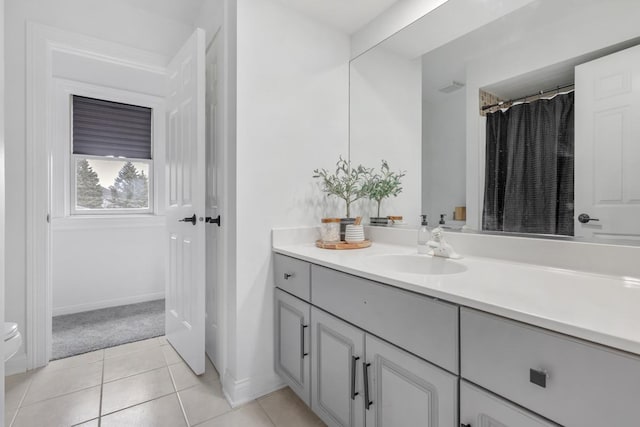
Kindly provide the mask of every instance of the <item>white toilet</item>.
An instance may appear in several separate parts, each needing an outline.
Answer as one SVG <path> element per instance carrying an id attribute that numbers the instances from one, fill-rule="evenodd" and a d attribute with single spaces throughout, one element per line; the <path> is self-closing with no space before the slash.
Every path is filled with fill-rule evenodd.
<path id="1" fill-rule="evenodd" d="M 12 322 L 4 322 L 4 360 L 5 362 L 17 353 L 22 343 L 22 337 L 18 329 L 17 324 Z"/>

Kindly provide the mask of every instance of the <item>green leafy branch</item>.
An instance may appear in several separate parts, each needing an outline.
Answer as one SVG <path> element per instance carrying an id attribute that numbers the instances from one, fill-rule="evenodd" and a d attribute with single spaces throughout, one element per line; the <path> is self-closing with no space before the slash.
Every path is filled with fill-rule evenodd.
<path id="1" fill-rule="evenodd" d="M 380 217 L 380 209 L 381 203 L 385 198 L 396 197 L 402 192 L 401 179 L 406 175 L 406 171 L 393 172 L 390 169 L 387 161 L 383 160 L 380 169 L 380 173 L 371 173 L 365 186 L 366 191 L 368 194 L 368 198 L 377 202 L 377 216 Z"/>
<path id="2" fill-rule="evenodd" d="M 336 166 L 335 174 L 325 169 L 315 169 L 313 177 L 321 180 L 322 191 L 346 201 L 346 217 L 350 218 L 350 208 L 352 203 L 360 199 L 369 196 L 367 184 L 372 171 L 359 164 L 356 168 L 351 167 L 351 163 L 340 156 Z"/>

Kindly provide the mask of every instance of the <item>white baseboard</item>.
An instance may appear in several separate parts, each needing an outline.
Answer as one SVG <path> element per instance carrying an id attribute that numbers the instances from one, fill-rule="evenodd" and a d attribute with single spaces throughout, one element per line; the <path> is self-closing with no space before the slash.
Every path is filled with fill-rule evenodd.
<path id="1" fill-rule="evenodd" d="M 230 405 L 235 408 L 286 386 L 275 372 L 269 375 L 258 377 L 247 378 L 240 380 L 235 380 L 227 370 L 222 377 L 222 382 L 223 392 Z"/>
<path id="2" fill-rule="evenodd" d="M 8 376 L 20 373 L 26 372 L 27 368 L 27 362 L 26 353 L 23 352 L 19 352 L 10 359 L 5 363 L 5 376 Z"/>
<path id="3" fill-rule="evenodd" d="M 165 291 L 141 295 L 94 302 L 83 304 L 66 306 L 53 308 L 53 316 L 77 313 L 87 311 L 123 305 L 132 304 L 165 298 Z"/>

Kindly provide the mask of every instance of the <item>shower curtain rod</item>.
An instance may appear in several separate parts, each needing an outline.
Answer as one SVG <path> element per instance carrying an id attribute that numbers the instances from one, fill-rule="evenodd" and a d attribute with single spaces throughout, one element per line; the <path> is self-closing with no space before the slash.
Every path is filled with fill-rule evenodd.
<path id="1" fill-rule="evenodd" d="M 563 86 L 559 86 L 555 88 L 541 91 L 537 93 L 528 95 L 522 97 L 516 98 L 506 101 L 502 101 L 498 103 L 490 105 L 484 106 L 482 107 L 482 111 L 483 111 L 505 104 L 512 103 L 536 96 L 541 96 L 553 92 L 558 92 L 561 90 L 569 88 L 575 85 L 572 83 Z"/>

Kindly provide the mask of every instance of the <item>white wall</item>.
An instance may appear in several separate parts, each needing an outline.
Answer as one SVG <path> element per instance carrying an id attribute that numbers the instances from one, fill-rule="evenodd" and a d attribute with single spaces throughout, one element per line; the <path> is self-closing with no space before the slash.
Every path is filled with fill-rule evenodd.
<path id="1" fill-rule="evenodd" d="M 542 0 L 494 0 L 490 1 L 464 0 L 448 0 L 444 2 L 439 0 L 419 1 L 408 0 L 398 2 L 389 10 L 353 36 L 352 41 L 356 44 L 364 41 L 363 35 L 369 35 L 371 29 L 376 29 L 380 36 L 378 41 L 382 41 L 386 33 L 378 31 L 381 23 L 389 24 L 393 23 L 397 32 L 384 40 L 385 48 L 405 55 L 411 58 L 418 57 L 489 23 L 532 2 Z M 376 42 L 376 38 L 371 37 L 370 43 Z M 405 27 L 400 25 L 406 23 Z"/>
<path id="2" fill-rule="evenodd" d="M 12 107 L 6 110 L 6 155 L 7 161 L 6 176 L 11 185 L 7 190 L 7 222 L 12 225 L 7 229 L 6 244 L 12 249 L 7 252 L 6 285 L 6 318 L 17 321 L 21 330 L 25 332 L 25 283 L 26 279 L 25 252 L 26 227 L 25 222 L 25 109 L 26 22 L 32 21 L 126 45 L 167 56 L 171 56 L 188 37 L 193 29 L 192 24 L 179 22 L 132 7 L 123 0 L 105 2 L 96 0 L 61 0 L 53 2 L 46 0 L 23 0 L 6 2 L 6 79 L 7 83 L 6 102 Z"/>
<path id="3" fill-rule="evenodd" d="M 467 144 L 467 223 L 470 228 L 479 229 L 481 222 L 481 210 L 484 182 L 484 118 L 479 115 L 479 89 L 491 85 L 508 80 L 576 58 L 621 42 L 640 37 L 640 33 L 636 17 L 640 15 L 640 2 L 632 2 L 624 0 L 613 0 L 605 2 L 594 1 L 586 2 L 579 8 L 572 8 L 571 13 L 557 15 L 554 20 L 546 25 L 542 23 L 536 24 L 536 29 L 517 36 L 518 43 L 497 50 L 470 63 L 467 68 L 466 132 Z"/>
<path id="4" fill-rule="evenodd" d="M 439 220 L 439 215 L 443 213 L 447 215 L 446 222 L 450 223 L 453 219 L 453 211 L 456 206 L 466 206 L 466 144 L 465 109 L 466 95 L 464 88 L 450 94 L 439 96 L 433 100 L 424 100 L 423 107 L 422 162 L 422 212 L 428 215 L 430 225 L 435 226 Z"/>
<path id="5" fill-rule="evenodd" d="M 416 225 L 420 210 L 421 188 L 421 126 L 422 94 L 421 74 L 422 64 L 420 59 L 409 59 L 386 50 L 380 46 L 350 62 L 350 157 L 353 165 L 362 164 L 366 167 L 379 168 L 382 159 L 387 160 L 392 170 L 405 170 L 407 175 L 402 179 L 403 192 L 397 197 L 385 199 L 381 207 L 381 216 L 400 215 L 410 224 Z M 376 216 L 376 203 L 367 201 L 357 204 L 352 215 L 361 215 L 367 217 Z"/>
<path id="6" fill-rule="evenodd" d="M 286 225 L 313 225 L 319 222 L 325 202 L 311 176 L 313 168 L 333 166 L 339 153 L 346 155 L 348 132 L 348 77 L 349 39 L 345 34 L 309 19 L 272 0 L 238 0 L 237 16 L 237 186 L 237 264 L 235 268 L 235 325 L 228 342 L 235 354 L 234 360 L 230 359 L 224 388 L 235 404 L 265 393 L 281 384 L 273 369 L 273 278 L 270 233 L 271 228 Z"/>
<path id="7" fill-rule="evenodd" d="M 207 45 L 209 44 L 219 30 L 227 31 L 227 27 L 231 24 L 225 20 L 225 10 L 229 10 L 229 0 L 203 0 L 202 4 L 195 21 L 194 26 L 205 30 L 206 34 Z"/>
<path id="8" fill-rule="evenodd" d="M 5 12 L 5 4 L 4 0 L 0 0 L 0 271 L 5 271 L 5 170 L 5 122 L 4 118 L 5 106 L 5 50 L 4 46 Z M 0 275 L 0 319 L 5 319 L 5 279 L 3 275 Z M 4 402 L 5 388 L 3 380 L 0 385 L 0 414 L 3 421 L 5 411 Z M 0 379 L 5 377 L 5 367 L 3 362 L 0 367 Z M 0 344 L 0 354 L 4 354 L 4 339 Z M 4 422 L 0 421 L 0 425 Z"/>
<path id="9" fill-rule="evenodd" d="M 133 220 L 128 223 L 101 225 L 97 225 L 94 221 L 86 225 L 70 224 L 70 220 L 55 223 L 52 234 L 53 272 L 53 315 L 59 315 L 164 298 L 165 284 L 164 274 L 165 256 L 163 235 L 164 223 L 163 217 L 148 223 Z"/>
<path id="10" fill-rule="evenodd" d="M 409 25 L 447 1 L 448 0 L 403 0 L 394 4 L 376 18 L 355 33 L 351 37 L 351 57 L 354 58 Z"/>
<path id="11" fill-rule="evenodd" d="M 51 112 L 54 125 L 51 156 L 52 172 L 51 198 L 52 234 L 52 288 L 53 316 L 164 298 L 164 248 L 162 238 L 164 227 L 164 188 L 165 116 L 164 97 L 166 89 L 164 70 L 151 64 L 132 67 L 113 61 L 101 60 L 109 52 L 117 55 L 119 49 L 122 61 L 128 56 L 144 58 L 118 44 L 106 43 L 69 33 L 66 41 L 56 40 L 61 47 L 70 42 L 77 51 L 53 51 L 50 82 L 53 86 L 51 100 L 53 104 Z M 154 215 L 129 216 L 115 215 L 104 216 L 82 215 L 71 215 L 71 175 L 73 168 L 69 154 L 71 150 L 71 94 L 149 107 L 153 112 L 153 155 L 155 168 L 149 173 Z M 86 54 L 87 44 L 91 44 L 95 57 Z M 54 30 L 51 36 L 63 38 L 55 34 L 60 30 Z M 155 60 L 165 62 L 161 56 Z"/>
<path id="12" fill-rule="evenodd" d="M 351 36 L 351 56 L 354 58 L 414 23 L 411 27 L 398 37 L 394 37 L 395 41 L 392 45 L 399 43 L 400 50 L 413 56 L 418 56 L 466 33 L 490 21 L 519 8 L 535 0 L 517 0 L 485 1 L 479 2 L 475 0 L 402 0 L 397 2 Z"/>

